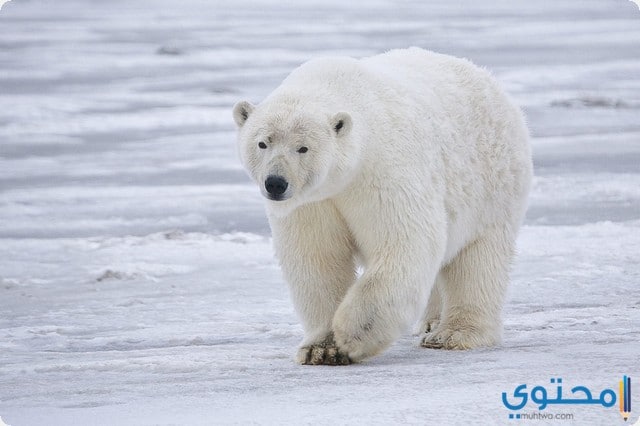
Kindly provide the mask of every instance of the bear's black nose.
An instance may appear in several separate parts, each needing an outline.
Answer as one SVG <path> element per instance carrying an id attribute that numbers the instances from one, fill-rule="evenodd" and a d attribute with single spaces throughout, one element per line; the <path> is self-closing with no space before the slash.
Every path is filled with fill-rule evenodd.
<path id="1" fill-rule="evenodd" d="M 268 176 L 265 182 L 265 188 L 267 192 L 271 195 L 275 196 L 279 196 L 283 194 L 286 190 L 288 186 L 288 182 L 284 178 L 280 176 L 270 175 L 272 176 Z"/>

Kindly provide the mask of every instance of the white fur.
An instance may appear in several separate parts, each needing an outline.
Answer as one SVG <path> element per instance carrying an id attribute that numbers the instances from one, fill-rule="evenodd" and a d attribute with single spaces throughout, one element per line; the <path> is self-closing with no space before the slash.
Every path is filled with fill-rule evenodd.
<path id="1" fill-rule="evenodd" d="M 239 126 L 239 148 L 243 164 L 266 196 L 265 178 L 276 173 L 290 183 L 282 201 L 266 201 L 277 255 L 306 333 L 298 354 L 298 362 L 335 364 L 358 361 L 384 350 L 423 313 L 423 346 L 451 349 L 465 349 L 496 344 L 500 340 L 502 307 L 517 231 L 524 215 L 532 171 L 527 129 L 522 115 L 487 72 L 464 60 L 411 47 L 363 59 L 329 58 L 313 60 L 300 66 L 258 107 L 242 101 L 234 109 L 234 117 Z M 297 152 L 302 145 L 309 149 L 305 154 Z M 269 145 L 260 150 L 259 141 Z"/>

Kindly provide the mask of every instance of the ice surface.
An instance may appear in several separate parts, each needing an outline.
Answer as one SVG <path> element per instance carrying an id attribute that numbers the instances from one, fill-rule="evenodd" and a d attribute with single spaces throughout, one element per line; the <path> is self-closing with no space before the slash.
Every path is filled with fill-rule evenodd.
<path id="1" fill-rule="evenodd" d="M 285 424 L 511 424 L 500 397 L 522 383 L 547 385 L 552 376 L 593 389 L 614 388 L 621 375 L 640 376 L 640 11 L 626 0 L 456 1 L 373 1 L 366 4 L 333 0 L 296 2 L 183 0 L 91 1 L 22 0 L 5 3 L 0 16 L 0 417 L 10 425 Z M 504 316 L 504 342 L 501 347 L 467 352 L 444 352 L 417 347 L 419 339 L 408 334 L 382 356 L 345 368 L 296 366 L 291 359 L 302 334 L 272 252 L 262 201 L 236 160 L 231 105 L 244 97 L 257 103 L 294 67 L 312 56 L 338 54 L 361 56 L 411 44 L 469 58 L 490 69 L 525 110 L 532 130 L 536 176 Z M 548 407 L 548 412 L 574 414 L 573 424 L 610 425 L 622 421 L 614 407 Z"/>

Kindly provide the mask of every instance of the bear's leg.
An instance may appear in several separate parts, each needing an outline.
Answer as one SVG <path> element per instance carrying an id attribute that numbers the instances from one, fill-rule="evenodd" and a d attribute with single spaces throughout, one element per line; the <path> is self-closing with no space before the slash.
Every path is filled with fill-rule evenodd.
<path id="1" fill-rule="evenodd" d="M 440 321 L 443 307 L 442 294 L 443 279 L 442 274 L 438 274 L 438 275 L 432 288 L 428 301 L 427 307 L 425 311 L 418 330 L 418 334 L 434 331 L 437 327 Z"/>
<path id="2" fill-rule="evenodd" d="M 350 362 L 347 356 L 337 350 L 331 327 L 332 317 L 348 289 L 355 282 L 356 270 L 352 237 L 344 221 L 332 204 L 325 202 L 303 205 L 285 217 L 270 217 L 275 247 L 285 279 L 288 283 L 295 308 L 303 323 L 305 335 L 296 356 L 296 362 L 303 364 L 346 364 Z"/>
<path id="3" fill-rule="evenodd" d="M 462 250 L 442 271 L 444 281 L 441 289 L 443 298 L 443 315 L 437 328 L 427 333 L 422 342 L 422 346 L 432 348 L 455 349 L 468 349 L 485 346 L 492 346 L 500 341 L 502 328 L 501 311 L 508 282 L 509 265 L 514 253 L 515 238 L 511 232 L 504 228 L 492 228 L 491 230 Z"/>
<path id="4" fill-rule="evenodd" d="M 363 274 L 349 291 L 336 312 L 332 327 L 339 352 L 346 353 L 351 361 L 356 362 L 380 353 L 396 340 L 417 318 L 425 308 L 429 287 L 424 285 L 423 274 L 410 276 L 403 275 L 401 270 L 369 270 Z M 432 283 L 435 278 L 436 272 L 429 274 Z M 436 266 L 432 269 L 436 271 Z"/>

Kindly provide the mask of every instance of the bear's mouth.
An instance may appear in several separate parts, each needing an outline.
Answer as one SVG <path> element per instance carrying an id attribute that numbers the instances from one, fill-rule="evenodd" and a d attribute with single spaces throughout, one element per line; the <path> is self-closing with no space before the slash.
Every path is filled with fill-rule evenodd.
<path id="1" fill-rule="evenodd" d="M 288 199 L 289 197 L 284 195 L 284 194 L 279 195 L 267 194 L 266 197 L 267 198 L 272 201 L 284 201 Z"/>

